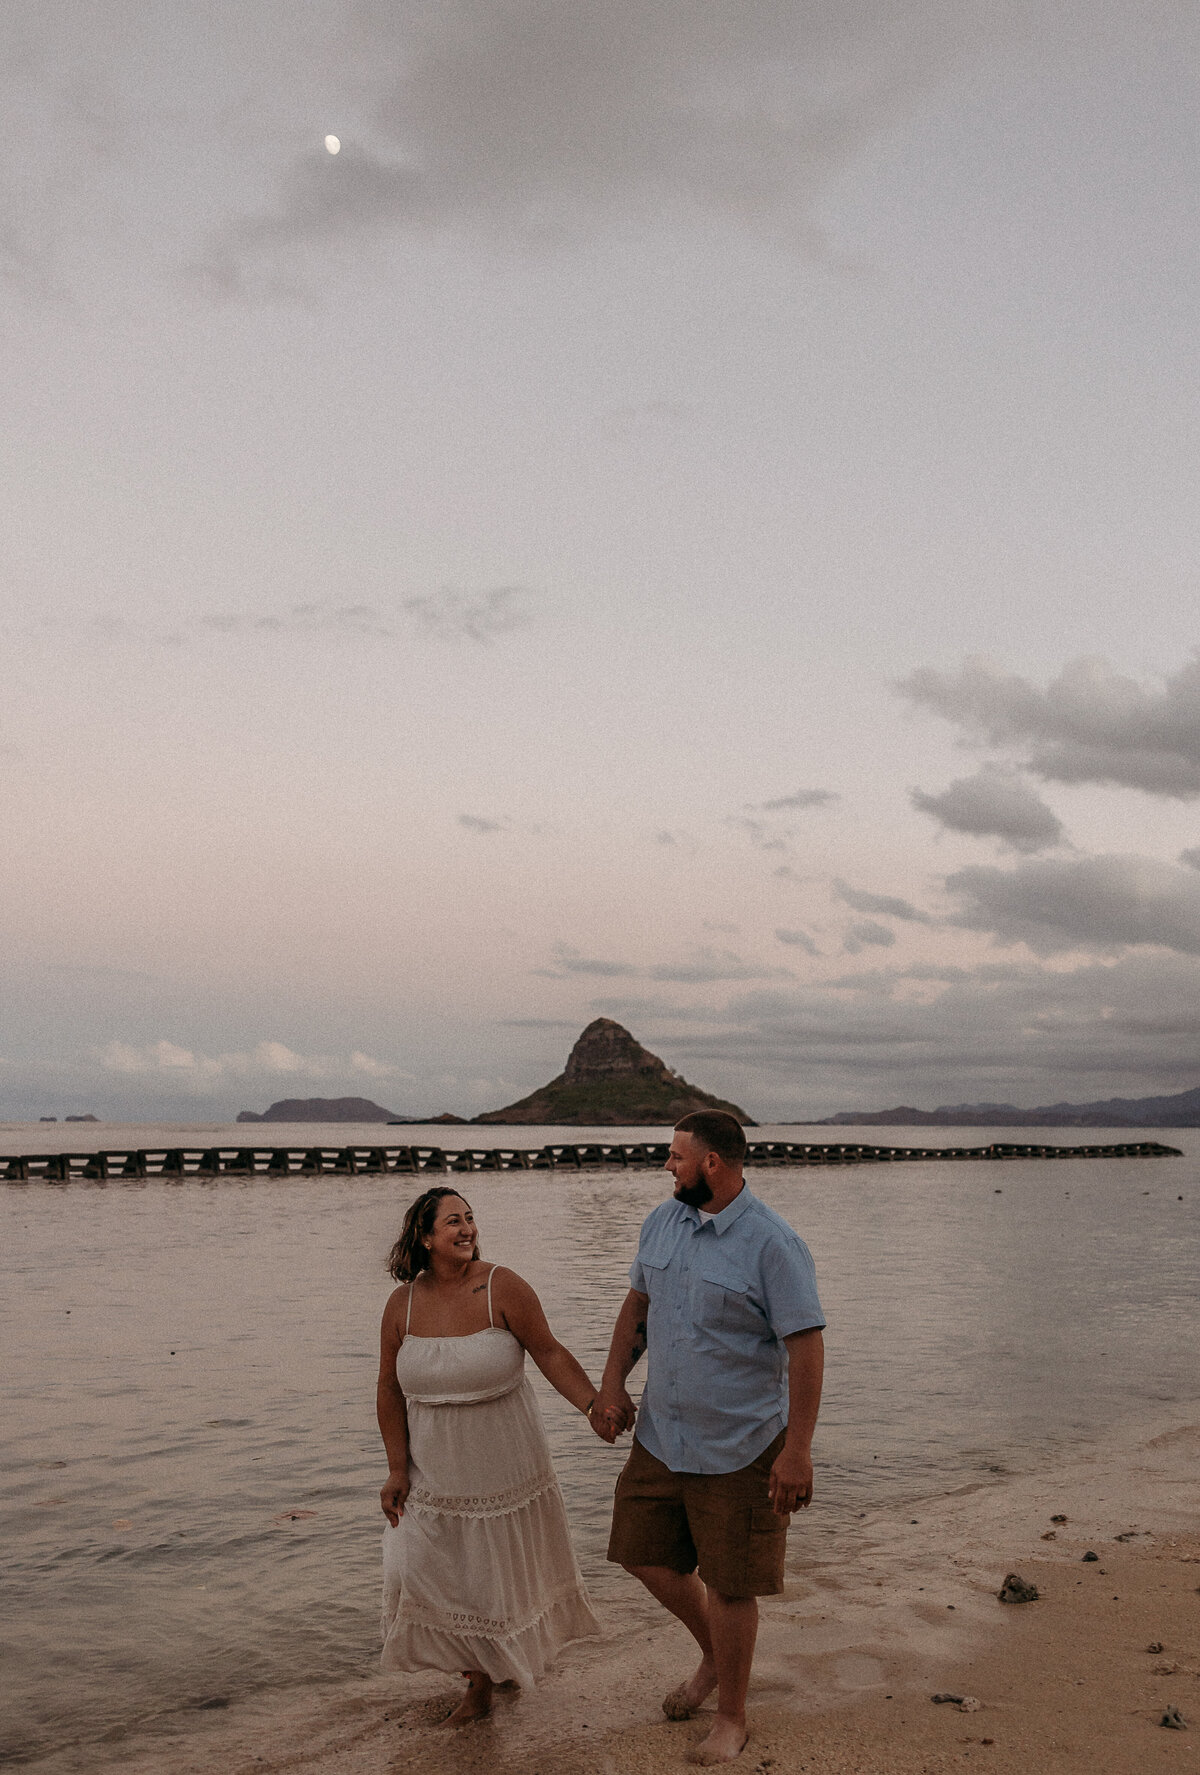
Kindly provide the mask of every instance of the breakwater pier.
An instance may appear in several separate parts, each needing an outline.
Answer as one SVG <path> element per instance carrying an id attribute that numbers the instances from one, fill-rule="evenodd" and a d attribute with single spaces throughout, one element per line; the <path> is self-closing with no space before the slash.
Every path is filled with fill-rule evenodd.
<path id="1" fill-rule="evenodd" d="M 0 1156 L 0 1181 L 66 1183 L 153 1178 L 213 1178 L 221 1176 L 412 1175 L 476 1172 L 639 1169 L 663 1167 L 669 1152 L 668 1142 L 552 1143 L 541 1147 L 454 1148 L 373 1145 L 266 1147 L 258 1145 L 122 1149 L 94 1152 Z M 996 1142 L 980 1147 L 900 1147 L 846 1142 L 817 1144 L 775 1140 L 749 1142 L 747 1166 L 788 1168 L 947 1160 L 996 1161 L 1182 1157 L 1181 1150 L 1152 1140 L 1096 1145 Z"/>

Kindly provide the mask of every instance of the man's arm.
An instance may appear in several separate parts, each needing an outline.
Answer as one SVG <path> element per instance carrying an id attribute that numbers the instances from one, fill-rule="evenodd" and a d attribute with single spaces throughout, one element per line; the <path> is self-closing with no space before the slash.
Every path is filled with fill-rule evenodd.
<path id="1" fill-rule="evenodd" d="M 789 1419 L 784 1446 L 772 1467 L 768 1487 L 770 1500 L 776 1513 L 787 1515 L 799 1508 L 808 1508 L 813 1496 L 813 1472 L 811 1448 L 821 1397 L 824 1357 L 822 1332 L 815 1328 L 791 1334 L 783 1340 L 788 1353 Z"/>
<path id="2" fill-rule="evenodd" d="M 603 1415 L 617 1433 L 632 1427 L 636 1412 L 625 1386 L 625 1380 L 647 1348 L 647 1322 L 649 1296 L 631 1288 L 618 1314 L 593 1416 Z"/>

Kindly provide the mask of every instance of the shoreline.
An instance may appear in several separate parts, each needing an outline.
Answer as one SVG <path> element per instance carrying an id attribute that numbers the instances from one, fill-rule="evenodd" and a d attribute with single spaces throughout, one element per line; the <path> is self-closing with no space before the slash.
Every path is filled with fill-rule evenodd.
<path id="1" fill-rule="evenodd" d="M 787 1592 L 765 1601 L 750 1702 L 752 1740 L 734 1768 L 845 1775 L 914 1775 L 977 1764 L 1003 1773 L 1046 1767 L 1118 1775 L 1162 1757 L 1195 1768 L 1200 1723 L 1200 1411 L 1184 1405 L 1156 1412 L 1118 1436 L 1033 1470 L 876 1511 L 806 1543 L 804 1515 L 792 1527 Z M 532 1694 L 501 1702 L 491 1720 L 448 1735 L 436 1726 L 461 1684 L 438 1674 L 400 1679 L 372 1674 L 323 1689 L 266 1693 L 168 1736 L 124 1742 L 121 1768 L 130 1775 L 263 1775 L 285 1770 L 337 1775 L 639 1775 L 679 1767 L 705 1719 L 673 1726 L 660 1715 L 660 1698 L 689 1666 L 688 1636 L 647 1599 L 642 1608 L 599 1606 L 604 1637 L 569 1648 L 554 1674 Z M 1042 1600 L 1023 1606 L 1002 1606 L 996 1595 L 1009 1570 L 1037 1583 Z M 978 1697 L 978 1712 L 930 1703 L 939 1690 Z M 1162 1730 L 1158 1721 L 1166 1704 L 1179 1706 L 1192 1732 Z"/>

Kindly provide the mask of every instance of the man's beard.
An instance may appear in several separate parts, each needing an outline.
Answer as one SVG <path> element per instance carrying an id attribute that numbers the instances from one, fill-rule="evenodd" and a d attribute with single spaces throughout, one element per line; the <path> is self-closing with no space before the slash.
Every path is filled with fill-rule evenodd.
<path id="1" fill-rule="evenodd" d="M 687 1186 L 677 1185 L 675 1193 L 677 1199 L 688 1205 L 698 1209 L 702 1208 L 713 1199 L 712 1189 L 701 1174 L 695 1182 Z"/>

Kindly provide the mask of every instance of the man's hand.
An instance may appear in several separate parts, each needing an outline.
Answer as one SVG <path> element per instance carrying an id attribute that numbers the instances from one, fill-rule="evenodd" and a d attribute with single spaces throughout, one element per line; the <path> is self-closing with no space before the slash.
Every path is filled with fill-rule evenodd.
<path id="1" fill-rule="evenodd" d="M 771 1468 L 768 1484 L 768 1495 L 775 1513 L 788 1516 L 798 1508 L 807 1508 L 812 1501 L 813 1489 L 813 1465 L 809 1454 L 789 1450 L 786 1444 Z"/>
<path id="2" fill-rule="evenodd" d="M 403 1507 L 410 1488 L 410 1482 L 407 1470 L 401 1472 L 393 1470 L 381 1490 L 380 1495 L 381 1507 L 390 1524 L 394 1527 L 398 1525 L 399 1518 L 404 1512 Z"/>
<path id="3" fill-rule="evenodd" d="M 609 1443 L 615 1442 L 616 1437 L 632 1427 L 636 1416 L 636 1410 L 625 1388 L 602 1385 L 590 1413 L 591 1426 L 601 1438 Z"/>

